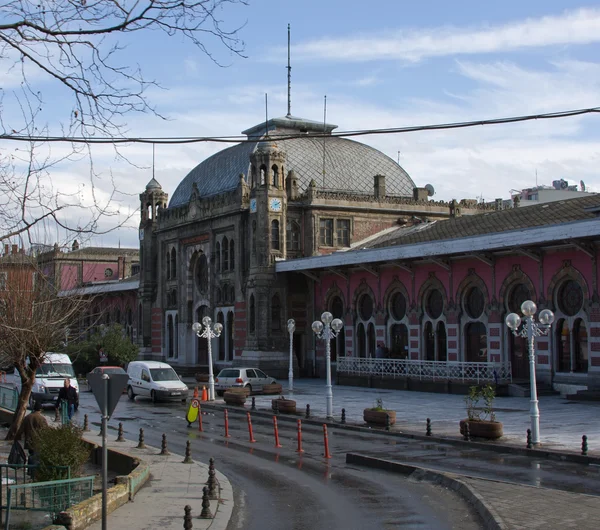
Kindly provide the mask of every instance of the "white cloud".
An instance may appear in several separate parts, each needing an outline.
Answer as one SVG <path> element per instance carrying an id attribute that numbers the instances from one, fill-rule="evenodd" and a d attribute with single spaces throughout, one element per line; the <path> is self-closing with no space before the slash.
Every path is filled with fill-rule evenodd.
<path id="1" fill-rule="evenodd" d="M 433 57 L 513 51 L 518 49 L 556 45 L 582 45 L 600 41 L 600 9 L 589 8 L 563 12 L 562 14 L 533 18 L 512 22 L 505 25 L 463 28 L 450 26 L 433 28 L 424 28 L 404 30 L 382 36 L 378 34 L 319 39 L 293 46 L 294 59 L 353 61 L 394 60 L 414 62 Z"/>

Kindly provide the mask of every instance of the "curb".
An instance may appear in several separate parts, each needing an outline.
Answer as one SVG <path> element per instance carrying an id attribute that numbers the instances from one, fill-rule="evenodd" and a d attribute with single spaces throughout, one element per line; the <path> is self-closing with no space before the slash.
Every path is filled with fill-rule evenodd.
<path id="1" fill-rule="evenodd" d="M 325 424 L 329 427 L 356 432 L 367 433 L 375 433 L 379 435 L 413 439 L 423 441 L 443 443 L 468 448 L 473 448 L 508 454 L 513 454 L 535 458 L 544 458 L 549 460 L 566 461 L 587 465 L 592 464 L 600 465 L 600 456 L 585 456 L 578 454 L 564 451 L 539 449 L 534 448 L 528 449 L 510 445 L 498 444 L 493 444 L 477 441 L 467 441 L 459 439 L 440 436 L 427 436 L 412 432 L 396 432 L 370 427 L 366 427 L 354 424 L 341 424 L 323 419 L 305 419 L 302 414 L 288 415 L 278 414 L 278 421 L 296 422 L 300 418 L 303 424 L 320 426 Z M 229 413 L 245 414 L 249 412 L 256 416 L 272 418 L 273 414 L 265 411 L 253 410 L 246 408 L 228 407 L 223 404 L 209 404 L 202 402 L 200 407 L 209 410 L 224 410 L 226 407 Z"/>
<path id="2" fill-rule="evenodd" d="M 355 453 L 347 453 L 346 458 L 346 463 L 367 467 L 380 469 L 401 474 L 418 481 L 423 481 L 444 486 L 456 492 L 471 504 L 477 513 L 482 519 L 488 529 L 495 530 L 508 530 L 508 526 L 494 509 L 472 488 L 460 479 L 448 474 L 419 467 L 396 462 L 362 455 Z"/>

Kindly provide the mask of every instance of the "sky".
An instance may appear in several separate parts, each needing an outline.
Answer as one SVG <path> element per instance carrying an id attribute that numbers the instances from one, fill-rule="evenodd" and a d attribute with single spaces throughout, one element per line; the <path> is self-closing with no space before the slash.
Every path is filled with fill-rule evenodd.
<path id="1" fill-rule="evenodd" d="M 600 106 L 600 8 L 592 3 L 551 0 L 506 1 L 500 2 L 423 0 L 419 2 L 338 0 L 290 2 L 249 0 L 248 5 L 229 5 L 221 13 L 228 28 L 242 26 L 238 35 L 245 42 L 244 58 L 230 53 L 216 42 L 207 42 L 222 68 L 181 38 L 169 38 L 157 32 L 130 37 L 122 56 L 127 63 L 139 65 L 145 77 L 154 79 L 164 88 L 148 91 L 149 101 L 166 119 L 150 114 L 133 114 L 126 116 L 127 136 L 233 136 L 265 119 L 264 95 L 268 92 L 270 117 L 286 115 L 287 64 L 287 24 L 291 23 L 292 57 L 292 115 L 319 121 L 323 120 L 323 97 L 327 95 L 327 121 L 338 125 L 338 130 L 386 128 L 504 117 Z M 574 185 L 584 181 L 588 189 L 600 190 L 599 114 L 571 118 L 447 131 L 365 136 L 357 139 L 378 149 L 400 163 L 418 186 L 433 184 L 436 200 L 510 198 L 510 192 L 564 178 Z M 110 146 L 93 148 L 98 196 L 107 200 L 112 181 L 118 188 L 119 220 L 133 214 L 128 226 L 92 240 L 94 245 L 137 247 L 138 197 L 153 174 L 170 196 L 191 169 L 212 154 L 224 148 L 223 144 L 206 143 L 156 147 L 153 167 L 151 146 L 134 144 L 119 148 L 119 154 Z M 53 183 L 61 189 L 80 190 L 90 170 L 86 158 L 53 168 Z M 59 134 L 65 96 L 42 75 L 37 81 L 50 104 L 43 113 L 50 131 Z M 12 80 L 7 73 L 0 85 L 9 94 Z M 69 147 L 53 146 L 54 157 Z M 0 150 L 15 147 L 0 141 Z"/>

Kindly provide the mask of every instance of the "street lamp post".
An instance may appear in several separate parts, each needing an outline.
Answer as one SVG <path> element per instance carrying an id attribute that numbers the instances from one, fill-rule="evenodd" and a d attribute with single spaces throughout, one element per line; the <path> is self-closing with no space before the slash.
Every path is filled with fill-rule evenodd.
<path id="1" fill-rule="evenodd" d="M 540 443 L 539 428 L 539 409 L 537 395 L 535 368 L 535 354 L 534 343 L 535 337 L 547 335 L 554 320 L 554 315 L 552 311 L 548 309 L 542 310 L 539 315 L 539 323 L 535 322 L 534 317 L 537 310 L 536 304 L 530 300 L 526 300 L 521 306 L 521 310 L 524 316 L 523 319 L 516 313 L 511 313 L 507 316 L 505 321 L 507 326 L 511 329 L 514 335 L 526 338 L 528 343 L 529 364 L 530 370 L 530 408 L 532 443 L 536 445 Z M 523 320 L 523 329 L 518 330 Z"/>
<path id="2" fill-rule="evenodd" d="M 209 401 L 215 401 L 214 380 L 212 357 L 212 347 L 211 343 L 212 339 L 220 336 L 223 329 L 223 325 L 217 322 L 211 327 L 212 321 L 210 317 L 206 316 L 202 318 L 202 324 L 196 322 L 192 325 L 192 329 L 198 337 L 207 339 L 208 349 L 209 375 Z"/>
<path id="3" fill-rule="evenodd" d="M 339 319 L 333 319 L 333 315 L 329 312 L 324 312 L 321 316 L 321 321 L 314 321 L 311 327 L 316 336 L 325 340 L 326 348 L 326 393 L 327 419 L 333 419 L 333 395 L 331 379 L 331 360 L 330 341 L 338 335 L 343 326 L 343 322 Z"/>
<path id="4" fill-rule="evenodd" d="M 288 389 L 291 393 L 293 390 L 293 334 L 295 330 L 295 319 L 289 319 L 287 323 L 287 327 L 289 334 L 289 359 L 288 382 Z"/>

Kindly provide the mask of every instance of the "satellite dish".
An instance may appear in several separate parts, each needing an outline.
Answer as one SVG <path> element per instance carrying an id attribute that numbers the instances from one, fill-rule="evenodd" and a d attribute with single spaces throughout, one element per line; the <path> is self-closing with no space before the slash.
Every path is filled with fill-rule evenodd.
<path id="1" fill-rule="evenodd" d="M 568 187 L 568 182 L 566 180 L 562 179 L 561 178 L 560 185 L 561 189 L 567 189 Z"/>
<path id="2" fill-rule="evenodd" d="M 583 180 L 581 180 L 580 183 L 581 191 L 583 192 L 587 191 L 586 190 L 585 184 Z"/>
<path id="3" fill-rule="evenodd" d="M 425 188 L 428 192 L 428 196 L 433 196 L 435 192 L 434 186 L 430 184 L 426 184 L 428 185 L 425 185 Z"/>

